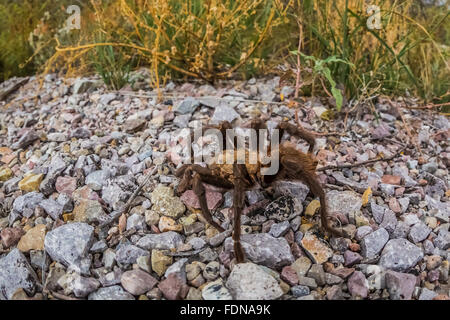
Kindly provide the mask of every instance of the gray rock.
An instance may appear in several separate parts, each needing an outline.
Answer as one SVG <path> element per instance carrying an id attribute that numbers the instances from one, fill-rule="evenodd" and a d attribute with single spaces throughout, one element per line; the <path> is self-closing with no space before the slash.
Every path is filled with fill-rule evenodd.
<path id="1" fill-rule="evenodd" d="M 384 215 L 386 208 L 375 203 L 375 201 L 372 201 L 370 204 L 372 215 L 376 223 L 380 224 L 381 223 L 382 223 Z"/>
<path id="2" fill-rule="evenodd" d="M 436 247 L 442 250 L 446 250 L 450 248 L 450 232 L 444 229 L 441 229 L 439 232 L 437 237 L 433 239 L 433 242 Z"/>
<path id="3" fill-rule="evenodd" d="M 37 276 L 24 255 L 17 249 L 12 249 L 9 254 L 0 259 L 0 293 L 4 295 L 6 299 L 11 299 L 16 290 L 20 288 L 24 289 L 29 295 L 33 295 L 35 291 L 36 285 L 38 282 Z"/>
<path id="4" fill-rule="evenodd" d="M 170 231 L 159 234 L 150 234 L 146 235 L 139 240 L 136 245 L 147 250 L 156 249 L 164 250 L 169 249 L 174 249 L 184 242 L 183 237 L 178 233 L 173 231 Z"/>
<path id="5" fill-rule="evenodd" d="M 20 214 L 22 214 L 25 209 L 28 209 L 34 211 L 34 210 L 44 199 L 44 197 L 42 193 L 34 192 L 29 192 L 22 196 L 17 197 L 14 202 L 13 205 L 13 210 Z"/>
<path id="6" fill-rule="evenodd" d="M 288 243 L 285 238 L 275 238 L 265 232 L 260 234 L 246 234 L 241 236 L 241 243 L 244 251 L 248 259 L 257 264 L 261 264 L 270 268 L 277 268 L 292 264 L 294 262 L 294 258 L 292 254 Z M 226 252 L 233 252 L 233 241 L 231 237 L 225 240 L 224 248 Z"/>
<path id="7" fill-rule="evenodd" d="M 235 266 L 227 280 L 226 285 L 235 299 L 240 300 L 270 300 L 277 299 L 283 295 L 283 293 L 277 281 L 273 277 L 256 265 L 252 263 L 244 263 L 236 265 Z"/>
<path id="8" fill-rule="evenodd" d="M 379 263 L 380 266 L 397 271 L 406 271 L 415 266 L 423 257 L 423 253 L 421 249 L 407 240 L 405 239 L 392 239 L 388 241 L 381 254 L 381 257 Z"/>
<path id="9" fill-rule="evenodd" d="M 362 205 L 362 201 L 360 195 L 352 191 L 339 191 L 333 190 L 326 193 L 327 202 L 329 207 L 329 212 L 338 212 L 346 214 L 348 216 L 355 213 L 359 213 Z"/>
<path id="10" fill-rule="evenodd" d="M 127 218 L 127 224 L 126 229 L 129 230 L 133 228 L 137 230 L 146 230 L 147 228 L 147 224 L 146 224 L 144 216 L 143 216 L 136 213 Z"/>
<path id="11" fill-rule="evenodd" d="M 46 251 L 36 250 L 31 250 L 30 253 L 30 260 L 31 266 L 38 269 L 39 270 L 43 270 L 47 272 L 50 261 L 45 252 Z"/>
<path id="12" fill-rule="evenodd" d="M 108 247 L 108 246 L 105 240 L 102 239 L 102 240 L 95 242 L 90 249 L 90 252 L 95 253 L 100 253 L 105 251 Z"/>
<path id="13" fill-rule="evenodd" d="M 33 143 L 37 140 L 39 140 L 39 136 L 37 134 L 34 130 L 29 130 L 23 134 L 17 142 L 11 145 L 11 148 L 14 150 L 20 149 L 24 149 Z"/>
<path id="14" fill-rule="evenodd" d="M 185 114 L 192 114 L 200 104 L 200 102 L 194 98 L 192 97 L 188 97 L 186 98 L 174 108 L 174 110 L 176 113 Z"/>
<path id="15" fill-rule="evenodd" d="M 395 214 L 392 210 L 386 209 L 385 213 L 384 214 L 382 224 L 381 222 L 380 227 L 386 229 L 386 231 L 390 234 L 392 234 L 394 232 L 398 222 Z"/>
<path id="16" fill-rule="evenodd" d="M 63 172 L 66 167 L 66 163 L 65 162 L 61 157 L 57 156 L 53 157 L 48 169 L 47 175 L 46 176 L 43 180 L 40 185 L 40 190 L 44 195 L 48 196 L 52 193 L 54 192 L 54 185 L 58 176 Z"/>
<path id="17" fill-rule="evenodd" d="M 103 190 L 102 189 L 102 187 L 106 185 L 107 181 L 110 177 L 110 171 L 108 170 L 98 170 L 93 172 L 86 176 L 85 180 L 85 184 L 89 186 L 92 190 L 97 191 Z"/>
<path id="18" fill-rule="evenodd" d="M 326 278 L 324 270 L 322 265 L 318 264 L 313 264 L 309 270 L 307 274 L 307 276 L 314 279 L 319 286 L 321 286 L 325 285 L 326 281 Z"/>
<path id="19" fill-rule="evenodd" d="M 301 297 L 306 296 L 310 294 L 310 290 L 309 287 L 301 285 L 296 285 L 291 288 L 291 293 L 292 291 L 293 296 L 297 297 Z"/>
<path id="20" fill-rule="evenodd" d="M 313 289 L 317 288 L 317 284 L 315 280 L 315 279 L 308 277 L 302 276 L 298 276 L 298 284 L 301 285 L 306 286 L 312 289 Z"/>
<path id="21" fill-rule="evenodd" d="M 58 282 L 65 291 L 66 294 L 73 292 L 76 297 L 81 298 L 87 297 L 91 293 L 98 289 L 100 287 L 100 283 L 97 279 L 90 277 L 83 277 L 76 273 L 70 273 L 62 277 Z"/>
<path id="22" fill-rule="evenodd" d="M 55 220 L 59 219 L 61 216 L 63 212 L 63 205 L 62 205 L 56 201 L 50 198 L 44 200 L 39 203 L 39 206 L 50 216 Z"/>
<path id="23" fill-rule="evenodd" d="M 365 236 L 361 243 L 361 252 L 363 257 L 371 259 L 376 257 L 383 248 L 389 239 L 389 235 L 387 231 L 383 228 L 379 228 L 379 229 Z"/>
<path id="24" fill-rule="evenodd" d="M 135 300 L 135 298 L 129 293 L 124 290 L 123 290 L 121 286 L 115 285 L 116 286 L 104 287 L 99 289 L 88 296 L 88 300 Z"/>
<path id="25" fill-rule="evenodd" d="M 151 254 L 146 250 L 144 250 L 134 245 L 128 244 L 124 244 L 120 246 L 120 247 L 116 252 L 116 256 L 115 258 L 118 263 L 126 265 L 129 264 L 136 263 L 138 257 L 143 256 L 147 256 Z"/>
<path id="26" fill-rule="evenodd" d="M 359 241 L 360 241 L 366 236 L 372 232 L 373 232 L 373 229 L 369 226 L 365 225 L 365 226 L 358 227 L 355 235 L 355 239 Z"/>
<path id="27" fill-rule="evenodd" d="M 426 288 L 422 288 L 421 293 L 418 299 L 419 300 L 431 300 L 438 295 L 437 293 Z"/>
<path id="28" fill-rule="evenodd" d="M 212 117 L 210 120 L 210 123 L 215 124 L 222 123 L 220 122 L 227 121 L 231 123 L 235 120 L 235 119 L 240 118 L 239 114 L 232 108 L 227 105 L 221 104 L 216 108 Z"/>
<path id="29" fill-rule="evenodd" d="M 186 270 L 185 268 L 188 261 L 188 259 L 186 258 L 182 258 L 170 266 L 166 271 L 164 275 L 167 278 L 170 274 L 174 273 L 175 274 L 182 280 L 186 283 Z"/>
<path id="30" fill-rule="evenodd" d="M 416 276 L 411 274 L 396 272 L 391 270 L 387 270 L 385 276 L 386 288 L 388 289 L 390 296 L 391 300 L 410 300 L 412 296 L 416 282 Z"/>
<path id="31" fill-rule="evenodd" d="M 273 224 L 270 229 L 269 234 L 271 234 L 273 237 L 278 238 L 284 236 L 288 231 L 290 227 L 290 225 L 289 221 L 285 220 L 285 221 L 278 223 Z"/>
<path id="32" fill-rule="evenodd" d="M 90 259 L 86 257 L 93 242 L 94 232 L 94 228 L 86 223 L 70 223 L 61 226 L 47 233 L 44 242 L 45 249 L 52 259 L 83 274 L 89 274 Z"/>
<path id="33" fill-rule="evenodd" d="M 398 222 L 394 231 L 391 235 L 391 238 L 395 239 L 398 238 L 407 238 L 408 235 L 410 230 L 411 229 L 409 225 L 403 221 L 398 221 Z"/>
<path id="34" fill-rule="evenodd" d="M 412 226 L 410 230 L 408 238 L 409 238 L 412 242 L 417 243 L 421 242 L 427 238 L 431 231 L 431 227 L 430 229 L 425 223 L 421 222 L 419 222 Z"/>
<path id="35" fill-rule="evenodd" d="M 309 192 L 309 188 L 303 183 L 298 181 L 277 181 L 274 185 L 275 196 L 286 195 L 288 195 L 295 199 L 297 199 L 300 203 L 304 202 Z"/>

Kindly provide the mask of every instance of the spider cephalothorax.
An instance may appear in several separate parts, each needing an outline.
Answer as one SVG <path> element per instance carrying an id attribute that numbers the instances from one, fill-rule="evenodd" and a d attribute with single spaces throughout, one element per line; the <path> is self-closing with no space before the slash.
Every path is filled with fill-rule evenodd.
<path id="1" fill-rule="evenodd" d="M 312 153 L 315 143 L 314 137 L 310 132 L 286 122 L 280 122 L 277 127 L 280 139 L 285 131 L 289 134 L 306 140 L 310 145 L 308 153 L 304 153 L 297 149 L 294 144 L 287 141 L 283 142 L 278 140 L 275 146 L 270 146 L 269 151 L 270 158 L 277 157 L 280 166 L 275 173 L 265 174 L 263 169 L 268 166 L 262 163 L 257 155 L 256 162 L 238 163 L 236 155 L 231 163 L 223 161 L 230 152 L 234 155 L 238 154 L 237 150 L 225 149 L 206 167 L 196 164 L 184 164 L 176 171 L 176 176 L 182 178 L 176 192 L 181 193 L 189 188 L 193 189 L 199 199 L 202 213 L 206 220 L 219 231 L 225 231 L 218 223 L 214 221 L 208 208 L 203 182 L 226 189 L 233 189 L 233 202 L 234 216 L 233 227 L 234 252 L 238 263 L 244 262 L 244 253 L 240 241 L 240 235 L 241 229 L 240 220 L 244 206 L 245 191 L 258 185 L 264 188 L 279 180 L 296 180 L 304 182 L 310 189 L 311 193 L 320 200 L 320 207 L 321 223 L 323 228 L 335 235 L 342 236 L 341 232 L 332 227 L 327 218 L 327 206 L 324 192 L 315 173 L 317 162 Z M 214 128 L 220 131 L 224 140 L 222 145 L 226 145 L 226 130 L 233 128 L 229 122 L 224 122 L 216 127 L 207 126 L 204 130 Z M 266 129 L 264 122 L 258 118 L 249 123 L 250 128 L 257 130 Z M 246 159 L 249 159 L 249 151 L 245 151 Z M 231 144 L 236 148 L 236 140 Z"/>

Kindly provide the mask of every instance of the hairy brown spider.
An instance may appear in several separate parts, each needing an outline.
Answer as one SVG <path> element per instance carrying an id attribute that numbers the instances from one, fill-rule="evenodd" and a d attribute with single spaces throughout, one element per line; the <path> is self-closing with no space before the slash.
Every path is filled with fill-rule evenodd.
<path id="1" fill-rule="evenodd" d="M 250 189 L 259 184 L 263 188 L 268 187 L 277 180 L 296 180 L 304 182 L 310 189 L 313 195 L 320 200 L 320 212 L 322 228 L 334 235 L 342 236 L 341 231 L 334 229 L 329 223 L 327 216 L 327 208 L 325 194 L 315 173 L 317 162 L 312 153 L 315 143 L 315 138 L 310 132 L 286 122 L 280 122 L 276 128 L 279 132 L 279 141 L 285 131 L 291 135 L 306 140 L 310 146 L 307 154 L 297 150 L 292 143 L 278 141 L 279 171 L 273 175 L 264 175 L 260 169 L 265 166 L 259 161 L 255 164 L 239 164 L 236 160 L 231 164 L 220 162 L 211 164 L 207 167 L 203 167 L 197 164 L 183 164 L 176 172 L 176 176 L 182 178 L 176 191 L 180 194 L 188 189 L 192 188 L 199 200 L 203 216 L 207 222 L 221 232 L 225 230 L 213 220 L 207 205 L 204 183 L 227 189 L 233 189 L 233 207 L 234 211 L 233 226 L 234 253 L 237 263 L 243 263 L 245 256 L 240 242 L 241 226 L 241 215 L 244 208 L 245 191 Z M 220 130 L 224 139 L 224 146 L 226 142 L 226 129 L 232 129 L 230 122 L 224 122 L 217 126 L 204 126 L 203 131 L 212 128 Z M 259 119 L 250 121 L 250 128 L 257 130 L 262 129 L 267 129 L 265 123 Z M 231 150 L 224 150 L 222 156 Z M 236 149 L 236 140 L 232 144 Z"/>

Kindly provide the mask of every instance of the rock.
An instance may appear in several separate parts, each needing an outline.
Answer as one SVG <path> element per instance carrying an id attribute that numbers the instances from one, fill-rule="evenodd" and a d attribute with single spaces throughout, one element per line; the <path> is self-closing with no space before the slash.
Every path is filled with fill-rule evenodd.
<path id="1" fill-rule="evenodd" d="M 344 264 L 346 267 L 351 266 L 360 262 L 361 262 L 362 258 L 361 255 L 355 252 L 353 252 L 349 250 L 346 250 L 344 254 L 345 264 Z"/>
<path id="2" fill-rule="evenodd" d="M 328 247 L 325 243 L 319 240 L 314 234 L 310 233 L 306 233 L 300 242 L 302 247 L 314 263 L 321 264 L 327 261 L 333 254 L 332 249 Z"/>
<path id="3" fill-rule="evenodd" d="M 427 238 L 431 231 L 431 227 L 430 229 L 425 223 L 421 222 L 419 222 L 412 226 L 409 232 L 408 239 L 415 243 L 417 243 L 421 242 Z"/>
<path id="4" fill-rule="evenodd" d="M 450 232 L 444 229 L 440 229 L 437 237 L 433 239 L 433 242 L 436 247 L 442 250 L 446 250 L 450 248 Z"/>
<path id="5" fill-rule="evenodd" d="M 362 226 L 358 228 L 357 229 L 355 236 L 355 239 L 359 241 L 363 239 L 366 236 L 372 232 L 373 232 L 373 229 L 369 226 Z"/>
<path id="6" fill-rule="evenodd" d="M 315 279 L 308 277 L 303 276 L 299 276 L 298 279 L 298 284 L 301 285 L 307 286 L 312 289 L 313 289 L 317 288 L 317 284 L 315 280 Z"/>
<path id="7" fill-rule="evenodd" d="M 23 252 L 27 252 L 31 250 L 44 250 L 44 242 L 46 230 L 46 226 L 43 224 L 39 224 L 27 231 L 27 232 L 20 240 L 17 246 L 18 249 Z"/>
<path id="8" fill-rule="evenodd" d="M 174 108 L 174 112 L 181 114 L 190 114 L 194 113 L 194 112 L 200 104 L 200 102 L 194 98 L 192 97 L 187 97 L 182 101 Z"/>
<path id="9" fill-rule="evenodd" d="M 111 174 L 109 170 L 98 170 L 92 172 L 86 176 L 85 180 L 85 184 L 90 188 L 95 191 L 101 191 L 103 186 L 106 186 L 108 178 L 109 179 L 111 175 Z"/>
<path id="10" fill-rule="evenodd" d="M 184 282 L 182 283 L 186 283 L 187 276 L 186 273 L 186 264 L 188 260 L 187 258 L 182 258 L 173 264 L 166 270 L 164 276 L 167 278 L 171 273 L 175 274 Z"/>
<path id="11" fill-rule="evenodd" d="M 298 181 L 278 181 L 273 184 L 275 194 L 273 194 L 277 197 L 283 195 L 287 195 L 294 199 L 297 199 L 300 203 L 304 202 L 309 192 L 309 188 L 303 183 Z"/>
<path id="12" fill-rule="evenodd" d="M 210 283 L 204 286 L 202 292 L 202 296 L 204 300 L 232 300 L 233 298 L 230 293 L 228 289 L 223 285 L 222 280 L 218 280 Z"/>
<path id="13" fill-rule="evenodd" d="M 77 182 L 75 178 L 66 176 L 59 176 L 56 180 L 55 185 L 55 189 L 61 194 L 65 194 L 69 196 L 72 196 L 77 187 Z"/>
<path id="14" fill-rule="evenodd" d="M 277 299 L 283 295 L 283 292 L 275 279 L 256 265 L 252 263 L 244 263 L 235 265 L 227 281 L 226 285 L 235 299 L 240 300 L 270 300 Z"/>
<path id="15" fill-rule="evenodd" d="M 122 274 L 121 283 L 125 290 L 129 292 L 134 295 L 140 295 L 144 294 L 152 289 L 156 285 L 158 281 L 156 279 L 146 272 L 138 269 L 127 271 Z"/>
<path id="16" fill-rule="evenodd" d="M 164 297 L 168 300 L 178 300 L 182 298 L 183 292 L 184 287 L 185 289 L 185 283 L 174 273 L 172 273 L 167 276 L 167 278 L 159 283 L 158 287 L 161 291 Z"/>
<path id="17" fill-rule="evenodd" d="M 386 229 L 386 231 L 390 234 L 392 234 L 394 232 L 398 222 L 396 216 L 394 212 L 388 209 L 386 209 L 384 214 L 383 219 L 380 225 L 380 227 Z"/>
<path id="18" fill-rule="evenodd" d="M 167 216 L 177 220 L 185 211 L 186 209 L 182 202 L 179 198 L 174 196 L 173 188 L 172 189 L 163 185 L 158 185 L 153 191 L 151 196 L 151 200 L 153 205 L 152 209 L 159 214 Z"/>
<path id="19" fill-rule="evenodd" d="M 74 272 L 75 273 L 69 273 L 61 277 L 58 282 L 65 292 L 65 294 L 70 294 L 72 291 L 77 298 L 83 298 L 87 296 L 96 290 L 100 287 L 100 282 L 94 278 L 90 277 L 83 277 L 78 274 Z"/>
<path id="20" fill-rule="evenodd" d="M 193 190 L 187 190 L 182 194 L 180 198 L 183 203 L 189 208 L 198 209 L 200 209 L 200 203 L 197 196 L 195 194 Z M 222 194 L 219 192 L 210 191 L 206 191 L 206 195 L 207 203 L 209 210 L 213 210 L 217 208 L 220 203 L 222 202 L 223 198 Z"/>
<path id="21" fill-rule="evenodd" d="M 20 190 L 27 192 L 39 191 L 39 187 L 45 175 L 41 174 L 27 173 L 24 177 L 19 183 L 18 185 Z"/>
<path id="22" fill-rule="evenodd" d="M 159 250 L 153 249 L 151 253 L 151 259 L 152 267 L 153 271 L 157 273 L 161 277 L 166 271 L 169 265 L 170 266 L 173 262 L 173 258 L 169 256 L 164 255 L 163 251 Z"/>
<path id="23" fill-rule="evenodd" d="M 387 175 L 383 175 L 381 179 L 382 183 L 394 185 L 401 185 L 402 176 Z"/>
<path id="24" fill-rule="evenodd" d="M 92 293 L 88 296 L 88 300 L 135 300 L 135 298 L 129 293 L 122 289 L 122 287 L 115 285 L 116 286 L 104 287 L 103 287 Z"/>
<path id="25" fill-rule="evenodd" d="M 218 124 L 222 122 L 227 121 L 231 123 L 236 119 L 240 118 L 239 114 L 232 108 L 226 105 L 222 104 L 215 108 L 215 109 L 214 113 L 210 120 L 211 125 L 212 124 Z"/>
<path id="26" fill-rule="evenodd" d="M 307 274 L 308 277 L 314 279 L 319 286 L 321 286 L 325 285 L 326 281 L 326 278 L 324 270 L 322 265 L 318 264 L 313 264 Z"/>
<path id="27" fill-rule="evenodd" d="M 278 238 L 285 235 L 288 231 L 290 228 L 290 224 L 288 220 L 282 222 L 273 224 L 270 229 L 269 234 L 271 234 L 273 237 Z"/>
<path id="28" fill-rule="evenodd" d="M 159 221 L 158 227 L 161 232 L 163 233 L 169 231 L 182 232 L 183 230 L 183 226 L 177 223 L 174 219 L 164 216 L 162 216 Z M 187 235 L 189 234 L 187 233 L 186 233 Z"/>
<path id="29" fill-rule="evenodd" d="M 80 204 L 75 207 L 73 211 L 74 221 L 79 222 L 95 223 L 103 220 L 101 219 L 106 217 L 106 215 L 101 204 L 97 201 L 93 200 L 82 200 Z"/>
<path id="30" fill-rule="evenodd" d="M 421 293 L 418 300 L 432 300 L 438 295 L 437 293 L 426 288 L 422 288 Z"/>
<path id="31" fill-rule="evenodd" d="M 37 270 L 42 270 L 47 271 L 48 269 L 50 259 L 46 255 L 45 251 L 37 250 L 31 250 L 30 253 L 30 262 L 32 267 L 37 268 Z"/>
<path id="32" fill-rule="evenodd" d="M 302 256 L 296 260 L 291 266 L 294 271 L 296 271 L 298 277 L 306 275 L 310 268 L 312 263 L 311 263 L 310 259 L 305 256 Z"/>
<path id="33" fill-rule="evenodd" d="M 296 285 L 291 288 L 291 293 L 292 291 L 293 296 L 297 297 L 301 297 L 306 296 L 310 294 L 310 290 L 309 287 L 301 285 Z"/>
<path id="34" fill-rule="evenodd" d="M 6 228 L 1 231 L 0 235 L 2 242 L 4 248 L 8 248 L 14 245 L 19 242 L 19 241 L 24 234 L 25 233 L 22 229 L 14 227 L 15 228 Z"/>
<path id="35" fill-rule="evenodd" d="M 137 259 L 141 256 L 149 256 L 150 254 L 149 252 L 138 247 L 134 245 L 128 244 L 124 244 L 120 246 L 120 247 L 116 252 L 115 258 L 118 263 L 126 265 L 136 263 Z"/>
<path id="36" fill-rule="evenodd" d="M 139 214 L 135 213 L 128 217 L 127 220 L 126 230 L 129 230 L 133 228 L 136 230 L 145 230 L 147 229 L 145 219 L 145 217 Z"/>
<path id="37" fill-rule="evenodd" d="M 44 199 L 44 198 L 43 194 L 35 192 L 30 192 L 22 196 L 17 197 L 14 202 L 13 205 L 13 210 L 19 213 L 19 214 L 23 214 L 24 210 L 27 210 L 34 211 L 37 205 L 38 206 Z"/>
<path id="38" fill-rule="evenodd" d="M 355 297 L 366 298 L 368 295 L 368 284 L 366 279 L 363 273 L 359 271 L 355 271 L 349 278 L 347 283 L 348 289 L 352 296 Z"/>
<path id="39" fill-rule="evenodd" d="M 392 239 L 388 241 L 381 254 L 381 257 L 379 263 L 380 266 L 397 271 L 406 271 L 415 266 L 423 257 L 423 253 L 421 249 L 407 240 L 405 239 Z"/>
<path id="40" fill-rule="evenodd" d="M 39 203 L 39 206 L 51 217 L 55 220 L 60 219 L 63 212 L 64 206 L 52 199 L 45 199 Z"/>
<path id="41" fill-rule="evenodd" d="M 294 201 L 292 197 L 288 195 L 283 195 L 278 198 L 272 202 L 267 206 L 265 210 L 264 215 L 270 219 L 274 219 L 277 221 L 285 221 L 290 218 L 294 211 Z"/>
<path id="42" fill-rule="evenodd" d="M 17 249 L 13 249 L 5 256 L 0 259 L 0 291 L 2 296 L 4 295 L 6 299 L 11 299 L 14 293 L 20 288 L 24 289 L 29 295 L 33 295 L 35 291 L 36 286 L 39 281 L 34 271 L 23 254 Z"/>
<path id="43" fill-rule="evenodd" d="M 387 231 L 383 228 L 379 228 L 379 229 L 375 231 L 370 233 L 364 237 L 361 243 L 361 253 L 363 257 L 370 259 L 375 258 L 383 248 L 389 239 L 389 235 Z"/>
<path id="44" fill-rule="evenodd" d="M 218 262 L 216 261 L 211 261 L 206 265 L 204 270 L 203 271 L 203 276 L 206 280 L 213 281 L 219 276 L 219 272 L 220 266 Z"/>
<path id="45" fill-rule="evenodd" d="M 55 133 L 51 133 L 47 134 L 47 137 L 48 141 L 53 142 L 64 142 L 68 140 L 68 136 L 66 134 L 62 133 L 54 132 Z"/>
<path id="46" fill-rule="evenodd" d="M 37 134 L 34 130 L 28 130 L 23 134 L 17 142 L 11 145 L 11 148 L 14 150 L 20 149 L 24 149 L 35 142 L 37 140 L 39 140 L 39 136 Z"/>
<path id="47" fill-rule="evenodd" d="M 44 244 L 45 249 L 52 259 L 83 274 L 88 274 L 90 265 L 90 259 L 86 256 L 93 242 L 94 232 L 94 228 L 86 223 L 69 223 L 61 226 L 47 233 L 45 237 Z"/>
<path id="48" fill-rule="evenodd" d="M 329 212 L 343 213 L 348 216 L 360 212 L 362 204 L 362 200 L 360 195 L 352 191 L 339 191 L 333 190 L 326 193 L 326 197 L 329 208 L 328 209 Z"/>
<path id="49" fill-rule="evenodd" d="M 252 262 L 272 268 L 279 268 L 294 262 L 294 258 L 292 254 L 288 243 L 285 238 L 275 238 L 265 232 L 260 234 L 245 234 L 241 236 L 241 243 L 247 258 L 251 260 Z M 233 252 L 233 241 L 230 237 L 225 240 L 224 246 L 225 252 Z"/>
<path id="50" fill-rule="evenodd" d="M 389 292 L 391 300 L 410 300 L 414 291 L 415 286 L 416 282 L 416 276 L 411 274 L 401 273 L 390 270 L 387 270 L 385 276 L 386 286 Z"/>
<path id="51" fill-rule="evenodd" d="M 156 249 L 164 250 L 169 249 L 174 249 L 184 242 L 183 237 L 179 233 L 170 231 L 159 234 L 150 234 L 146 235 L 139 240 L 136 245 L 147 250 Z"/>
<path id="52" fill-rule="evenodd" d="M 9 167 L 0 167 L 0 182 L 3 182 L 9 180 L 14 175 L 12 171 Z"/>
<path id="53" fill-rule="evenodd" d="M 80 79 L 76 79 L 76 80 L 73 85 L 72 89 L 74 94 L 81 94 L 93 90 L 100 85 L 100 82 L 90 80 L 81 78 Z"/>
<path id="54" fill-rule="evenodd" d="M 298 278 L 296 270 L 290 266 L 284 266 L 281 273 L 281 279 L 282 279 L 291 286 L 293 286 L 297 284 L 298 282 Z"/>

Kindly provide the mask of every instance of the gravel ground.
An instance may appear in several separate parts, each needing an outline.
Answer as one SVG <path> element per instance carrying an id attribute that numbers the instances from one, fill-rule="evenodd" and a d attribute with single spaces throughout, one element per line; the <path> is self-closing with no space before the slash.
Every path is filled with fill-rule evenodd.
<path id="1" fill-rule="evenodd" d="M 372 109 L 361 106 L 344 119 L 345 112 L 333 121 L 329 121 L 331 103 L 326 99 L 305 99 L 297 114 L 303 127 L 319 133 L 315 153 L 319 162 L 319 177 L 325 188 L 331 215 L 338 219 L 347 238 L 326 237 L 319 229 L 318 203 L 301 182 L 280 181 L 270 190 L 256 189 L 246 192 L 246 214 L 242 218 L 242 240 L 248 262 L 235 265 L 231 232 L 232 194 L 206 185 L 208 205 L 227 232 L 220 233 L 206 223 L 200 213 L 198 200 L 190 189 L 178 197 L 176 191 L 178 180 L 173 173 L 182 160 L 178 155 L 189 130 L 203 124 L 228 120 L 238 125 L 251 118 L 263 115 L 269 117 L 268 127 L 273 128 L 279 120 L 295 123 L 295 109 L 280 101 L 293 95 L 293 88 L 279 84 L 279 78 L 220 83 L 215 87 L 195 83 L 167 84 L 158 103 L 157 94 L 144 85 L 145 72 L 134 74 L 138 91 L 108 92 L 96 78 L 62 79 L 48 74 L 42 83 L 33 77 L 16 92 L 13 79 L 0 87 L 7 97 L 0 105 L 0 299 L 189 299 L 287 299 L 310 300 L 363 299 L 449 299 L 449 157 L 449 121 L 435 112 L 397 108 L 407 100 L 398 98 L 391 105 L 388 99 L 378 98 Z M 288 136 L 300 149 L 307 150 L 307 145 Z M 384 160 L 352 166 L 382 156 Z"/>

